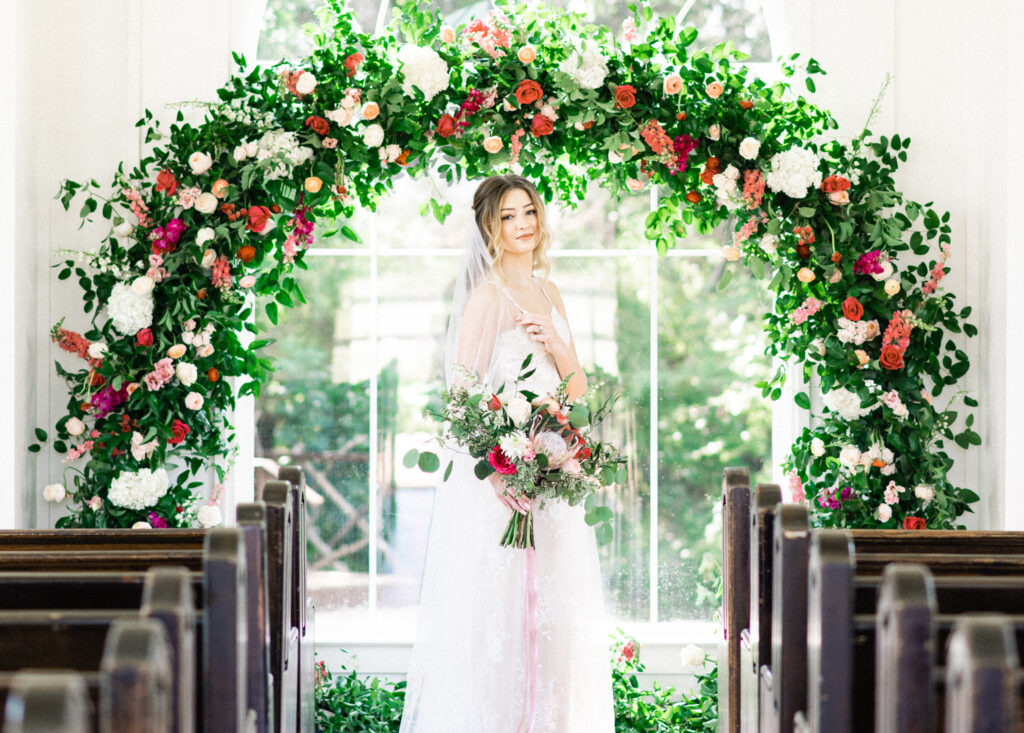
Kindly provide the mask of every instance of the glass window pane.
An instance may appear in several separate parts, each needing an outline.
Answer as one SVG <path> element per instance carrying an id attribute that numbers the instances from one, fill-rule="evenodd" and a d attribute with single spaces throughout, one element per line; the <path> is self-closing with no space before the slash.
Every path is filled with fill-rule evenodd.
<path id="1" fill-rule="evenodd" d="M 725 466 L 748 466 L 752 482 L 770 480 L 771 469 L 764 457 L 770 455 L 771 406 L 753 384 L 769 377 L 770 359 L 765 354 L 761 318 L 771 305 L 767 288 L 742 267 L 719 260 L 668 258 L 659 262 L 658 456 L 659 466 L 659 617 L 663 621 L 709 619 L 718 606 L 717 589 L 721 559 L 721 522 L 718 491 Z M 727 265 L 735 274 L 727 287 L 719 291 L 717 284 Z"/>

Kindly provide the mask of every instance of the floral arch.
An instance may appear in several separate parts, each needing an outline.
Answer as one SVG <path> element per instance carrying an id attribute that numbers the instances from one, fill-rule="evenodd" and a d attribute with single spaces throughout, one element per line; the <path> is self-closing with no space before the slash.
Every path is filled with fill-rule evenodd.
<path id="1" fill-rule="evenodd" d="M 358 206 L 373 208 L 399 172 L 433 171 L 451 181 L 515 169 L 534 180 L 546 201 L 578 202 L 592 179 L 618 193 L 656 186 L 660 203 L 644 224 L 647 238 L 664 254 L 692 229 L 704 232 L 729 219 L 736 225 L 723 256 L 763 276 L 776 304 L 765 318 L 772 353 L 821 383 L 823 412 L 794 442 L 788 464 L 793 498 L 810 501 L 819 525 L 951 528 L 978 496 L 949 482 L 944 440 L 980 445 L 969 414 L 958 429 L 953 402 L 978 403 L 960 392 L 943 408 L 935 402 L 969 370 L 968 358 L 948 335 L 977 333 L 941 286 L 950 249 L 949 215 L 903 198 L 892 178 L 911 141 L 863 134 L 848 144 L 827 140 L 835 120 L 783 83 L 750 80 L 742 58 L 727 42 L 705 51 L 694 48 L 697 32 L 639 6 L 620 32 L 591 25 L 579 16 L 500 4 L 486 17 L 452 29 L 419 0 L 402 4 L 388 28 L 376 35 L 362 34 L 342 0 L 327 0 L 315 51 L 300 65 L 247 70 L 244 57 L 199 126 L 177 121 L 164 131 L 148 110 L 140 121 L 152 150 L 135 167 L 119 166 L 109 197 L 97 181 L 63 183 L 60 197 L 66 209 L 79 198 L 83 220 L 102 216 L 112 229 L 85 263 L 59 263 L 59 278 L 78 277 L 93 326 L 82 335 L 55 325 L 52 339 L 85 361 L 77 372 L 56 366 L 71 388 L 66 415 L 56 423 L 53 447 L 76 466 L 68 485 L 46 487 L 50 498 L 61 502 L 68 491 L 73 509 L 59 526 L 184 526 L 217 522 L 216 497 L 203 503 L 198 475 L 213 464 L 221 480 L 232 457 L 229 413 L 238 396 L 259 391 L 273 365 L 258 353 L 265 340 L 242 343 L 257 303 L 275 323 L 279 308 L 305 303 L 295 268 L 304 269 L 316 221 L 348 218 Z M 783 73 L 813 89 L 821 67 L 796 55 L 783 61 Z M 787 373 L 781 368 L 761 390 L 778 400 Z M 433 214 L 443 220 L 451 206 L 432 200 Z M 795 403 L 810 410 L 810 396 L 801 391 Z M 182 469 L 172 482 L 165 467 Z"/>

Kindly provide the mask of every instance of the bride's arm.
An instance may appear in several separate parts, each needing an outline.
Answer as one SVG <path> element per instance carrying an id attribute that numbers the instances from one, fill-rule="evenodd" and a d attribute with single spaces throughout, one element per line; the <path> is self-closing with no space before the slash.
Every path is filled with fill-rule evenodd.
<path id="1" fill-rule="evenodd" d="M 569 372 L 573 375 L 570 379 L 567 386 L 567 395 L 570 400 L 575 400 L 584 394 L 587 390 L 587 377 L 580 363 L 576 350 L 570 326 L 570 337 L 567 344 L 558 339 L 561 348 L 556 348 L 551 352 L 556 364 L 560 376 L 564 378 Z M 561 295 L 556 285 L 549 280 L 542 285 L 568 327 L 569 322 Z"/>

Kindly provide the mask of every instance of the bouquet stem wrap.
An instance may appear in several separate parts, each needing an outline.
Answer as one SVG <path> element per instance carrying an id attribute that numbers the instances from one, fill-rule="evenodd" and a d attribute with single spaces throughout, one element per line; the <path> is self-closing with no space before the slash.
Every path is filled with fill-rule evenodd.
<path id="1" fill-rule="evenodd" d="M 524 514 L 517 512 L 513 512 L 504 532 L 500 545 L 504 547 L 533 550 L 535 546 L 532 510 Z"/>

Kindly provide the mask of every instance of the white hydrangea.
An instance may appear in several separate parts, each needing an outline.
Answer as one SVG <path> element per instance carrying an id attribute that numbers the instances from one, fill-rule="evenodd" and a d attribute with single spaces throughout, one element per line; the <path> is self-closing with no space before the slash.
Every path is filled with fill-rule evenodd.
<path id="1" fill-rule="evenodd" d="M 603 85 L 608 72 L 607 62 L 595 46 L 593 44 L 581 53 L 574 53 L 560 65 L 560 71 L 571 76 L 581 88 L 590 89 L 598 89 Z"/>
<path id="2" fill-rule="evenodd" d="M 852 421 L 860 418 L 874 410 L 874 405 L 867 407 L 861 407 L 861 399 L 857 394 L 843 387 L 839 387 L 832 390 L 822 396 L 822 402 L 829 410 L 838 413 L 845 421 Z"/>
<path id="3" fill-rule="evenodd" d="M 803 148 L 795 147 L 776 154 L 770 160 L 770 169 L 765 179 L 768 187 L 774 191 L 781 192 L 794 199 L 802 199 L 807 195 L 808 189 L 818 187 L 822 181 L 822 173 L 818 168 L 820 159 L 811 151 Z"/>
<path id="4" fill-rule="evenodd" d="M 108 494 L 108 498 L 114 505 L 136 510 L 141 510 L 154 506 L 159 499 L 167 492 L 169 481 L 166 470 L 162 468 L 154 470 L 145 468 L 135 472 L 127 472 L 119 474 L 112 482 Z"/>
<path id="5" fill-rule="evenodd" d="M 522 460 L 531 448 L 531 443 L 528 437 L 521 430 L 504 436 L 499 439 L 499 444 L 505 455 L 511 459 Z"/>
<path id="6" fill-rule="evenodd" d="M 130 285 L 119 281 L 114 286 L 107 304 L 108 313 L 115 329 L 124 335 L 132 335 L 152 324 L 153 308 L 153 300 L 152 293 L 140 294 L 134 291 Z"/>
<path id="7" fill-rule="evenodd" d="M 261 164 L 265 179 L 270 180 L 278 179 L 290 175 L 293 168 L 313 158 L 313 149 L 306 147 L 300 146 L 295 133 L 279 129 L 269 131 L 263 135 L 257 143 L 258 149 L 255 157 Z"/>
<path id="8" fill-rule="evenodd" d="M 934 486 L 930 484 L 918 484 L 914 490 L 915 496 L 927 503 L 935 499 L 935 493 Z"/>
<path id="9" fill-rule="evenodd" d="M 411 96 L 413 87 L 419 88 L 429 102 L 437 94 L 448 88 L 449 84 L 449 68 L 442 58 L 432 49 L 405 43 L 398 51 L 398 60 L 402 63 L 403 81 L 403 91 L 407 96 Z"/>

